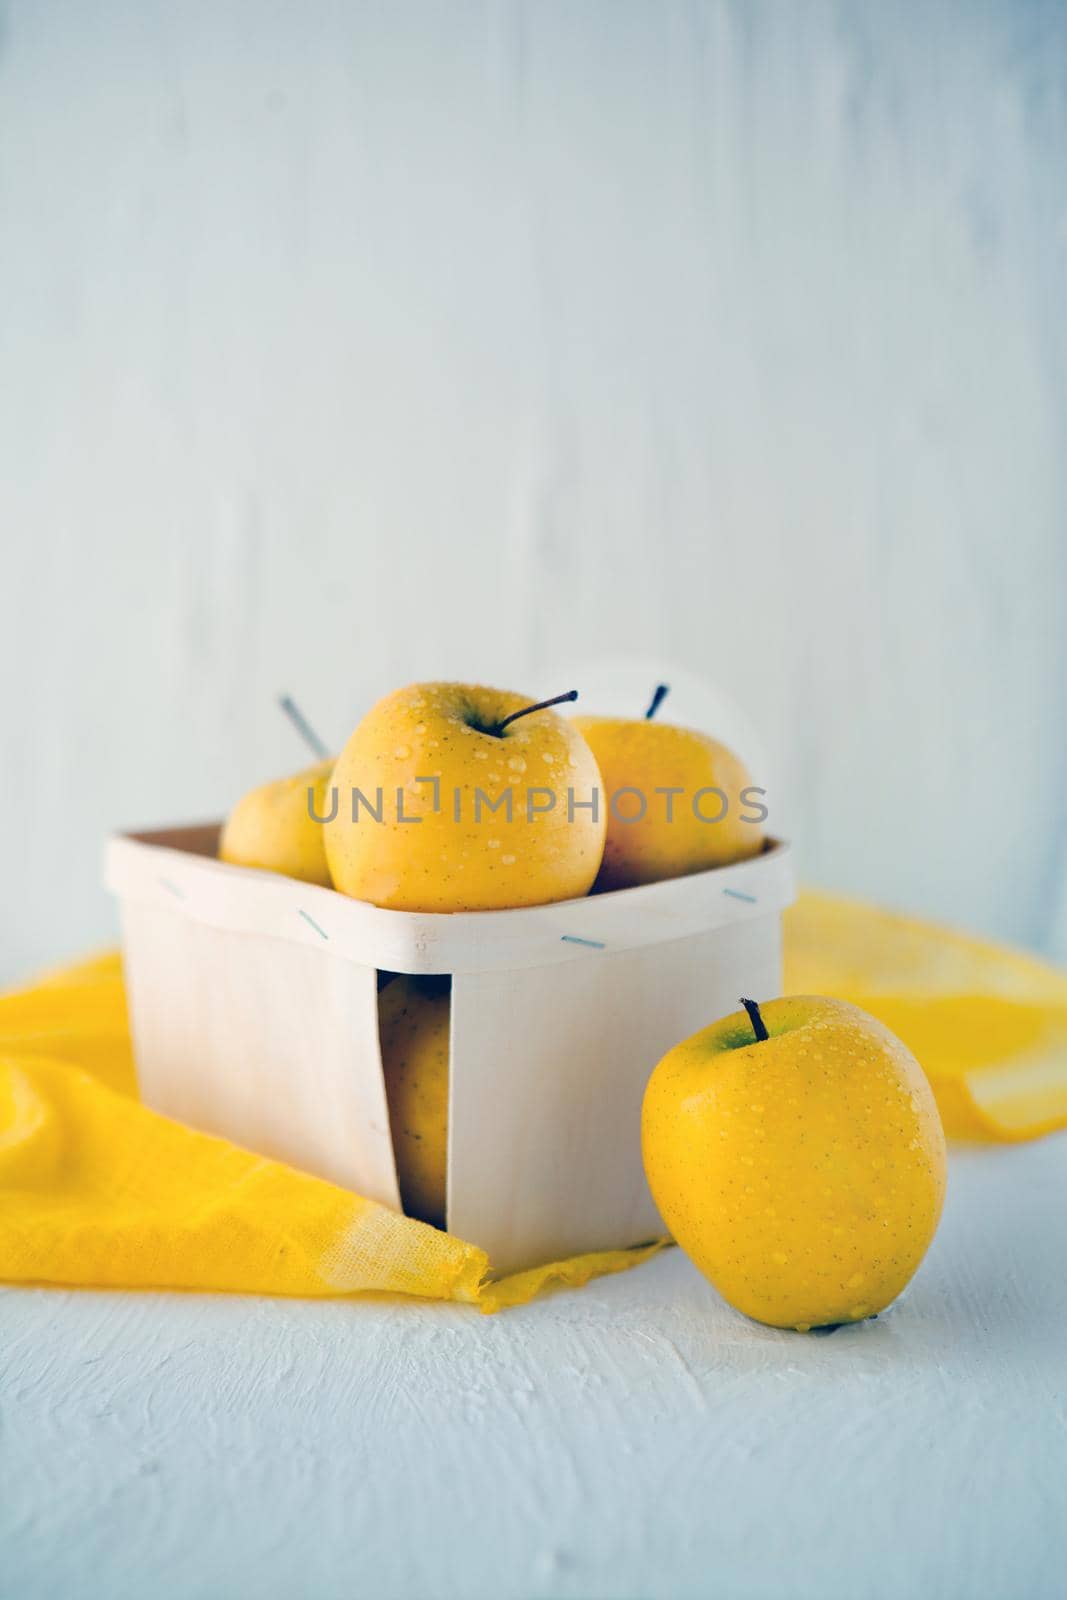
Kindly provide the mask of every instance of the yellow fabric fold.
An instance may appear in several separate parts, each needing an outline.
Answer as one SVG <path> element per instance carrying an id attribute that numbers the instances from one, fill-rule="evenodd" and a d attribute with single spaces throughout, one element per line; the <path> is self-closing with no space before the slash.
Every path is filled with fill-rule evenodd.
<path id="1" fill-rule="evenodd" d="M 51 1284 L 213 1290 L 318 1297 L 373 1291 L 469 1302 L 488 1312 L 525 1302 L 552 1283 L 576 1286 L 638 1263 L 661 1245 L 585 1255 L 490 1282 L 487 1255 L 474 1246 L 342 1189 L 156 1114 L 138 1103 L 119 956 L 108 954 L 43 979 L 32 989 L 0 997 L 0 1280 Z"/>
<path id="2" fill-rule="evenodd" d="M 931 1080 L 947 1133 L 958 1138 L 1005 1141 L 1024 1140 L 1067 1126 L 1067 974 L 1024 952 L 852 900 L 808 891 L 785 914 L 785 991 L 789 993 L 823 993 L 850 1000 L 880 1019 L 910 1047 Z"/>
<path id="3" fill-rule="evenodd" d="M 523 1303 L 550 1285 L 576 1286 L 637 1264 L 663 1246 L 593 1253 L 491 1281 L 484 1251 L 320 1180 L 154 1114 L 138 1102 L 119 958 L 110 953 L 40 980 L 32 989 L 0 997 L 0 1278 L 10 1282 L 237 1291 L 299 1296 L 336 1296 L 376 1290 L 466 1302 L 488 1312 Z M 806 893 L 786 917 L 786 992 L 830 993 L 853 1000 L 878 1016 L 910 1044 L 929 1074 L 950 1134 L 1020 1140 L 1067 1124 L 1067 977 L 1029 956 L 857 903 Z"/>

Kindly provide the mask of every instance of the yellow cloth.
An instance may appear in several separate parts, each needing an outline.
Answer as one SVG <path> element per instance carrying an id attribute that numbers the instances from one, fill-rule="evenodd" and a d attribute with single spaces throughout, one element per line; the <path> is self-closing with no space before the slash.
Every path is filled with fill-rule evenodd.
<path id="1" fill-rule="evenodd" d="M 1025 1140 L 1067 1126 L 1067 974 L 1023 952 L 857 902 L 808 891 L 785 914 L 785 993 L 823 993 L 850 1000 L 880 1019 L 910 1047 L 931 1080 L 947 1134 L 964 1139 Z"/>
<path id="2" fill-rule="evenodd" d="M 40 981 L 33 989 L 0 997 L 0 1278 L 10 1282 L 225 1290 L 301 1296 L 335 1296 L 367 1291 L 396 1292 L 475 1303 L 486 1313 L 525 1302 L 550 1283 L 579 1287 L 591 1278 L 634 1266 L 663 1247 L 664 1240 L 642 1248 L 589 1254 L 488 1282 L 489 1261 L 482 1250 L 323 1181 L 162 1117 L 138 1103 L 119 956 L 111 953 Z"/>
<path id="3" fill-rule="evenodd" d="M 312 1296 L 384 1291 L 471 1302 L 486 1312 L 525 1302 L 550 1282 L 574 1286 L 643 1261 L 662 1245 L 588 1255 L 488 1283 L 488 1261 L 480 1249 L 333 1186 L 163 1118 L 138 1104 L 118 956 L 108 955 L 43 980 L 31 990 L 0 997 L 0 1279 L 19 1282 L 209 1289 Z M 1017 1140 L 1067 1124 L 1067 978 L 1029 957 L 848 902 L 807 894 L 787 916 L 787 991 L 841 994 L 875 1012 L 911 1044 L 931 1077 L 949 1132 Z"/>

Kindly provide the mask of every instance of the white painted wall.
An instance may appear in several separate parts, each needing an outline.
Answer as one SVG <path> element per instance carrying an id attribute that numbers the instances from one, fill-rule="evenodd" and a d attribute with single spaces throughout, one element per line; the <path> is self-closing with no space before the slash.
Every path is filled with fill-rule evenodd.
<path id="1" fill-rule="evenodd" d="M 216 815 L 245 787 L 302 759 L 272 700 L 283 686 L 339 741 L 374 693 L 419 675 L 481 675 L 534 690 L 563 688 L 556 664 L 580 656 L 661 651 L 714 678 L 758 723 L 777 758 L 780 807 L 810 877 L 1067 953 L 1067 546 L 1064 258 L 1067 247 L 1067 23 L 1062 5 L 1005 1 L 797 3 L 284 4 L 13 0 L 0 37 L 0 671 L 0 865 L 4 902 L 0 975 L 13 976 L 111 934 L 111 911 L 98 887 L 97 843 L 110 826 Z"/>

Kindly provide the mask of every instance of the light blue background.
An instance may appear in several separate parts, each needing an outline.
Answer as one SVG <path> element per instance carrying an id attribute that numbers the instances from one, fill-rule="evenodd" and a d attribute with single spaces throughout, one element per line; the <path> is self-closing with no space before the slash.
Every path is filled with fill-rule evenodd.
<path id="1" fill-rule="evenodd" d="M 1067 24 L 1063 4 L 973 3 L 309 4 L 16 3 L 0 40 L 0 528 L 3 532 L 0 865 L 5 896 L 0 974 L 8 978 L 112 935 L 112 912 L 98 886 L 98 845 L 110 827 L 219 816 L 246 786 L 299 764 L 303 755 L 272 701 L 289 688 L 335 744 L 377 692 L 431 673 L 558 691 L 560 661 L 630 650 L 664 653 L 705 674 L 742 704 L 772 750 L 774 821 L 795 838 L 806 877 L 1067 955 L 1067 566 L 1065 322 Z"/>

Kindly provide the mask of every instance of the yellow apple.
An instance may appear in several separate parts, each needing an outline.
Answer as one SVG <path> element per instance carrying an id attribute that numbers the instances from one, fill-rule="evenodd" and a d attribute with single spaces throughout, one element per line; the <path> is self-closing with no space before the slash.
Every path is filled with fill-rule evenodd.
<path id="1" fill-rule="evenodd" d="M 755 856 L 763 850 L 764 837 L 759 823 L 767 813 L 743 763 L 728 749 L 704 733 L 651 720 L 667 689 L 660 685 L 644 720 L 584 715 L 572 719 L 593 752 L 602 775 L 607 828 L 603 862 L 595 886 L 596 891 L 620 889 L 689 874 Z"/>
<path id="2" fill-rule="evenodd" d="M 945 1141 L 932 1091 L 918 1063 L 899 1039 L 875 1019 L 844 1001 L 806 996 L 779 999 L 724 1018 L 671 1049 L 652 1073 L 642 1107 L 642 1142 L 646 1176 L 664 1221 L 677 1242 L 731 1305 L 761 1323 L 799 1329 L 862 1320 L 886 1308 L 910 1281 L 933 1238 L 941 1214 L 946 1178 Z"/>
<path id="3" fill-rule="evenodd" d="M 429 912 L 452 912 L 530 906 L 587 894 L 600 865 L 605 831 L 603 808 L 591 809 L 600 780 L 595 760 L 575 725 L 518 693 L 452 683 L 426 683 L 400 689 L 382 700 L 365 716 L 339 757 L 333 773 L 332 819 L 324 826 L 326 851 L 334 885 L 345 894 L 387 908 Z"/>
<path id="4" fill-rule="evenodd" d="M 326 859 L 322 819 L 333 763 L 332 757 L 294 775 L 264 785 L 247 793 L 235 806 L 223 828 L 219 848 L 219 859 L 238 865 L 269 870 L 328 887 L 331 881 Z M 313 797 L 309 806 L 309 788 Z"/>
<path id="5" fill-rule="evenodd" d="M 447 977 L 418 977 L 397 974 L 379 994 L 379 1032 L 392 1139 L 402 1203 L 405 1213 L 441 1228 L 445 1228 L 449 1069 L 450 981 Z"/>

